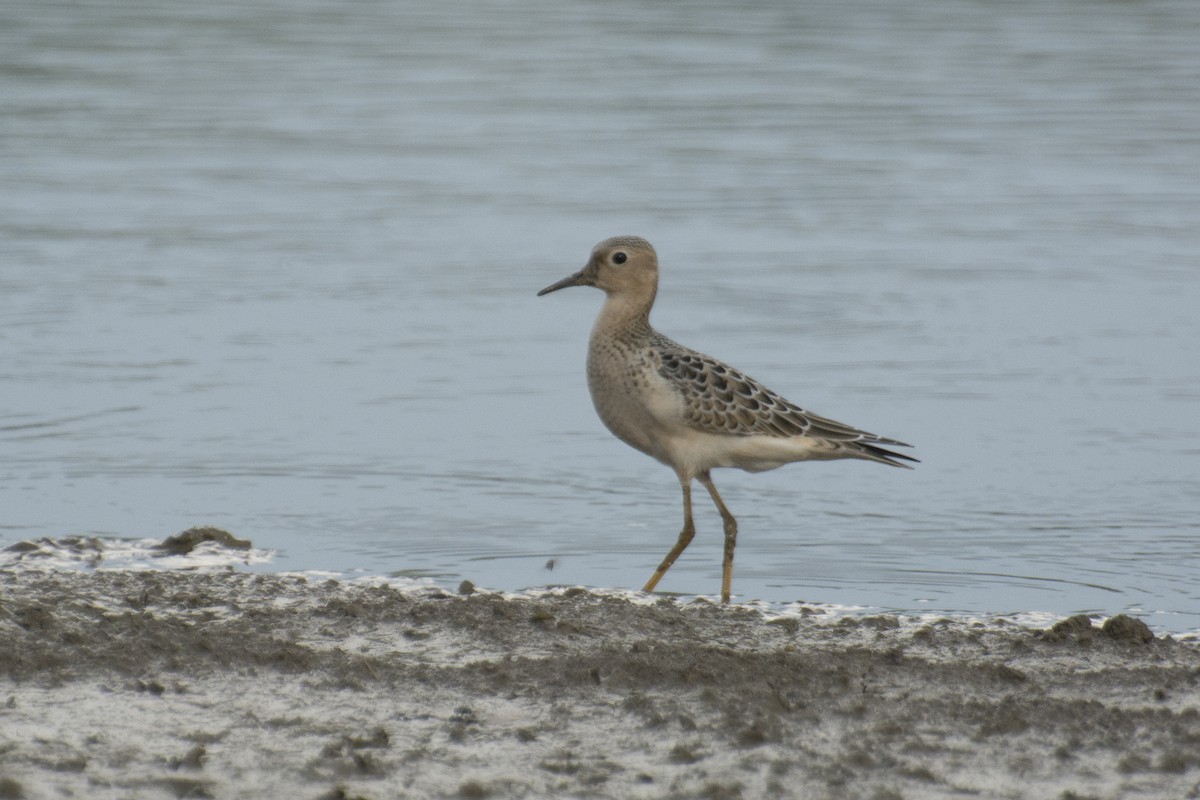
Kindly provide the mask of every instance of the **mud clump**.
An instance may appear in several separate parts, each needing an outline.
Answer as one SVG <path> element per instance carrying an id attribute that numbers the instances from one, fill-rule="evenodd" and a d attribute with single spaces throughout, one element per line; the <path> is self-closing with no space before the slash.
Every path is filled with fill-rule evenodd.
<path id="1" fill-rule="evenodd" d="M 72 559 L 81 564 L 94 567 L 103 561 L 105 549 L 105 541 L 97 537 L 69 536 L 53 539 L 44 537 L 34 540 L 19 541 L 5 547 L 2 552 L 9 554 L 12 563 L 35 563 L 40 560 L 49 560 L 60 552 L 69 553 Z"/>
<path id="2" fill-rule="evenodd" d="M 751 609 L 665 600 L 648 605 L 576 589 L 514 600 L 488 592 L 401 591 L 386 585 L 226 572 L 72 572 L 0 570 L 0 797 L 87 796 L 99 785 L 122 797 L 201 796 L 396 797 L 805 797 L 948 798 L 964 796 L 1187 797 L 1200 771 L 1200 646 L 1155 636 L 1140 620 L 1118 615 L 1099 628 L 1086 616 L 1068 618 L 1040 634 L 1017 626 L 940 620 L 924 626 L 892 615 L 840 620 L 832 615 L 765 616 Z"/>
<path id="3" fill-rule="evenodd" d="M 225 530 L 209 526 L 197 526 L 168 537 L 153 548 L 167 555 L 186 555 L 191 553 L 202 544 L 213 543 L 222 547 L 239 550 L 249 550 L 253 544 L 248 540 L 240 539 Z"/>
<path id="4" fill-rule="evenodd" d="M 1141 620 L 1122 614 L 1106 620 L 1102 627 L 1102 631 L 1114 640 L 1143 644 L 1153 641 L 1155 637 L 1147 624 Z"/>
<path id="5" fill-rule="evenodd" d="M 1050 629 L 1053 633 L 1062 635 L 1077 634 L 1094 630 L 1092 620 L 1086 615 L 1078 614 L 1056 623 Z"/>

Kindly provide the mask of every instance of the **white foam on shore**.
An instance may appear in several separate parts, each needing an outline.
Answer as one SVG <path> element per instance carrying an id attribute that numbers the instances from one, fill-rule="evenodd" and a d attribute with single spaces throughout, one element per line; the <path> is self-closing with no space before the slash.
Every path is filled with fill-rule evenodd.
<path id="1" fill-rule="evenodd" d="M 0 569 L 69 570 L 225 570 L 273 563 L 276 551 L 251 547 L 246 549 L 204 540 L 184 554 L 163 547 L 163 540 L 148 538 L 117 538 L 90 536 L 69 536 L 22 541 L 0 549 Z M 960 624 L 1007 625 L 1030 629 L 1046 629 L 1065 618 L 1061 613 L 1033 610 L 997 614 L 959 613 L 911 613 L 876 607 L 823 603 L 750 600 L 733 604 L 738 607 L 752 609 L 769 618 L 802 618 L 811 623 L 826 625 L 842 624 L 842 620 L 875 617 L 895 618 L 897 628 L 906 632 L 945 620 Z M 508 599 L 534 599 L 559 596 L 584 588 L 589 594 L 617 598 L 639 606 L 667 602 L 719 605 L 717 595 L 676 595 L 650 594 L 635 590 L 595 587 L 553 586 L 494 592 L 479 586 L 474 591 L 492 593 Z M 339 582 L 386 585 L 409 594 L 460 596 L 458 590 L 437 582 L 435 578 L 317 570 L 300 570 L 275 573 L 312 581 L 335 580 Z M 1177 631 L 1173 625 L 1155 625 L 1157 614 L 1143 615 L 1152 628 L 1171 631 L 1175 639 L 1200 640 L 1200 631 Z M 1100 626 L 1110 617 L 1100 614 L 1088 614 L 1094 625 Z"/>
<path id="2" fill-rule="evenodd" d="M 163 548 L 163 540 L 151 538 L 132 539 L 80 536 L 70 536 L 21 541 L 0 550 L 0 569 L 35 569 L 58 570 L 86 569 L 105 570 L 172 570 L 221 569 L 270 563 L 274 558 L 274 551 L 255 548 L 241 549 L 224 545 L 214 541 L 202 542 L 186 553 L 177 553 Z"/>

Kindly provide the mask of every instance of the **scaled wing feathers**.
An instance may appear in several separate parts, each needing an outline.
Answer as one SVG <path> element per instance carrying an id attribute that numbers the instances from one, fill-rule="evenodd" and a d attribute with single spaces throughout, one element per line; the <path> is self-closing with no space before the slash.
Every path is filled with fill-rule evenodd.
<path id="1" fill-rule="evenodd" d="M 654 344 L 660 358 L 659 373 L 673 384 L 685 397 L 685 420 L 695 428 L 709 432 L 733 435 L 763 435 L 780 437 L 807 436 L 834 442 L 859 443 L 869 450 L 871 445 L 907 446 L 902 442 L 878 436 L 804 410 L 735 369 L 715 359 L 680 345 L 660 335 L 661 339 Z"/>

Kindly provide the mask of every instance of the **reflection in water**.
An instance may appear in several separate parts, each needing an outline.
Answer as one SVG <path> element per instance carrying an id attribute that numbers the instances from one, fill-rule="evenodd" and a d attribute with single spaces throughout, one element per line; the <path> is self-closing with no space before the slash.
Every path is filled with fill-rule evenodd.
<path id="1" fill-rule="evenodd" d="M 678 533 L 672 477 L 611 440 L 592 416 L 582 375 L 585 329 L 600 299 L 583 296 L 537 305 L 534 291 L 580 264 L 590 244 L 615 233 L 650 236 L 661 253 L 663 299 L 654 321 L 665 333 L 740 366 L 805 407 L 913 442 L 924 463 L 914 474 L 881 474 L 855 463 L 720 477 L 726 500 L 742 523 L 736 588 L 747 596 L 928 611 L 1135 610 L 1165 628 L 1197 628 L 1197 401 L 1199 153 L 1200 68 L 1194 4 L 1011 4 L 765 3 L 747 7 L 528 2 L 455 8 L 382 3 L 332 10 L 315 1 L 243 5 L 7 4 L 0 10 L 0 183 L 0 542 L 77 535 L 161 537 L 196 523 L 216 524 L 278 553 L 270 568 L 417 573 L 508 589 L 557 582 L 635 586 Z M 698 508 L 698 538 L 661 588 L 708 592 L 720 570 L 720 520 Z"/>

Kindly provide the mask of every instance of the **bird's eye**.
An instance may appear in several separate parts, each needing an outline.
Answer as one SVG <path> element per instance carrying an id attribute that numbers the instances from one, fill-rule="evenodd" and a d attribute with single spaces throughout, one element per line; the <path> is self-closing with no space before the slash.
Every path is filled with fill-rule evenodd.
<path id="1" fill-rule="evenodd" d="M 625 263 L 627 260 L 627 254 L 619 251 L 613 254 L 612 258 L 612 262 L 619 265 Z"/>

